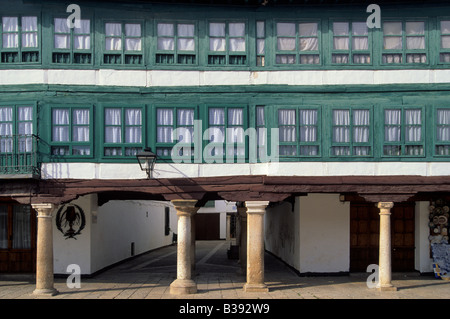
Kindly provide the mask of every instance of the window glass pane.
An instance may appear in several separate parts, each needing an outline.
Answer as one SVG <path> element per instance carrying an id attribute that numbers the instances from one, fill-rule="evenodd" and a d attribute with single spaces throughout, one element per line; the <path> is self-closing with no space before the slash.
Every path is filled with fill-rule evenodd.
<path id="1" fill-rule="evenodd" d="M 12 249 L 31 249 L 31 229 L 30 218 L 31 214 L 30 207 L 25 205 L 13 205 L 13 232 Z"/>
<path id="2" fill-rule="evenodd" d="M 2 20 L 2 28 L 3 32 L 18 32 L 18 17 L 3 17 Z"/>
<path id="3" fill-rule="evenodd" d="M 299 35 L 309 37 L 318 35 L 318 24 L 316 23 L 300 23 L 299 26 Z"/>
<path id="4" fill-rule="evenodd" d="M 195 28 L 194 24 L 178 24 L 177 26 L 177 30 L 178 36 L 185 37 L 194 37 L 195 33 Z"/>
<path id="5" fill-rule="evenodd" d="M 70 31 L 67 25 L 67 19 L 57 18 L 55 18 L 54 21 L 54 29 L 55 33 L 69 33 Z"/>
<path id="6" fill-rule="evenodd" d="M 37 31 L 37 17 L 22 17 L 22 32 L 32 32 Z"/>
<path id="7" fill-rule="evenodd" d="M 245 23 L 230 23 L 229 26 L 229 36 L 236 37 L 241 37 L 245 36 Z"/>
<path id="8" fill-rule="evenodd" d="M 108 36 L 121 36 L 122 32 L 122 25 L 119 23 L 106 23 L 105 26 L 105 35 Z"/>
<path id="9" fill-rule="evenodd" d="M 290 51 L 295 50 L 296 44 L 296 39 L 294 38 L 278 38 L 277 41 L 277 49 L 283 51 Z"/>
<path id="10" fill-rule="evenodd" d="M 421 35 L 425 34 L 425 23 L 423 22 L 406 22 L 405 31 L 406 31 L 406 35 Z"/>
<path id="11" fill-rule="evenodd" d="M 293 23 L 277 23 L 277 36 L 291 36 L 295 37 L 296 35 L 295 24 Z"/>
<path id="12" fill-rule="evenodd" d="M 130 37 L 140 37 L 141 35 L 141 25 L 139 24 L 125 24 L 125 36 Z"/>
<path id="13" fill-rule="evenodd" d="M 172 24 L 162 23 L 158 23 L 157 28 L 157 32 L 158 36 L 170 36 L 168 37 L 174 36 L 174 25 Z"/>
<path id="14" fill-rule="evenodd" d="M 90 20 L 88 19 L 80 19 L 79 22 L 80 22 L 80 26 L 79 27 L 75 26 L 74 29 L 74 33 L 77 34 L 89 34 L 90 32 Z"/>
<path id="15" fill-rule="evenodd" d="M 368 30 L 367 23 L 365 22 L 353 22 L 352 25 L 352 34 L 356 36 L 367 36 L 368 34 Z"/>
<path id="16" fill-rule="evenodd" d="M 336 36 L 344 36 L 349 35 L 349 23 L 345 22 L 333 22 L 333 34 Z"/>
<path id="17" fill-rule="evenodd" d="M 319 49 L 318 46 L 318 38 L 301 38 L 300 41 L 300 50 L 303 51 L 316 51 Z"/>
<path id="18" fill-rule="evenodd" d="M 210 36 L 223 37 L 225 36 L 225 23 L 210 23 L 209 26 L 209 31 Z"/>
<path id="19" fill-rule="evenodd" d="M 384 35 L 401 35 L 402 33 L 402 22 L 384 22 L 383 25 L 383 31 Z"/>
<path id="20" fill-rule="evenodd" d="M 400 37 L 385 37 L 384 40 L 384 49 L 387 49 L 398 50 L 402 49 L 402 38 Z"/>

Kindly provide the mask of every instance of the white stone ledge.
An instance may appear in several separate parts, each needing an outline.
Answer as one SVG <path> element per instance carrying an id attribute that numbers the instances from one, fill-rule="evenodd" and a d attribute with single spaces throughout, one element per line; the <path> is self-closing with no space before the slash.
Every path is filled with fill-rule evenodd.
<path id="1" fill-rule="evenodd" d="M 166 164 L 160 163 L 156 164 L 153 174 L 153 178 L 185 178 L 208 177 L 257 175 L 280 176 L 399 176 L 403 175 L 416 176 L 450 176 L 450 163 L 426 162 L 308 162 L 296 162 L 288 163 L 284 163 L 228 164 Z M 139 164 L 93 163 L 45 163 L 41 165 L 42 179 L 147 179 L 146 173 L 140 170 Z"/>
<path id="2" fill-rule="evenodd" d="M 450 70 L 331 70 L 255 71 L 219 71 L 137 70 L 121 70 L 105 69 L 93 70 L 53 69 L 20 69 L 16 70 L 0 70 L 0 85 L 46 84 L 51 85 L 57 84 L 72 85 L 120 86 L 129 87 L 157 87 L 190 86 L 246 85 L 297 85 L 301 86 L 312 85 L 371 85 L 394 84 L 419 84 L 450 83 Z"/>

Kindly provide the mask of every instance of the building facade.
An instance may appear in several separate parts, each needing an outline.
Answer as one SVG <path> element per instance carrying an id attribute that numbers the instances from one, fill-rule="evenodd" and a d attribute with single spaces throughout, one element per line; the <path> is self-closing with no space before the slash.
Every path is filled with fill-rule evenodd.
<path id="1" fill-rule="evenodd" d="M 390 280 L 391 271 L 433 272 L 429 240 L 447 242 L 450 159 L 450 7 L 445 1 L 392 3 L 384 0 L 370 6 L 363 1 L 174 1 L 170 4 L 156 1 L 80 1 L 71 5 L 49 0 L 1 1 L 0 74 L 0 271 L 28 271 L 37 265 L 37 293 L 53 293 L 52 273 L 63 273 L 68 264 L 79 263 L 88 275 L 132 255 L 172 243 L 174 232 L 178 237 L 178 277 L 171 288 L 173 293 L 191 293 L 197 290 L 190 273 L 191 253 L 195 251 L 195 229 L 209 221 L 192 217 L 210 200 L 236 202 L 239 219 L 241 258 L 247 266 L 247 291 L 265 289 L 262 256 L 266 248 L 303 274 L 344 273 L 366 270 L 369 264 L 380 264 L 380 288 L 393 289 Z M 147 147 L 158 155 L 151 179 L 140 168 L 135 155 Z M 429 219 L 430 207 L 441 206 L 441 219 L 436 223 Z"/>

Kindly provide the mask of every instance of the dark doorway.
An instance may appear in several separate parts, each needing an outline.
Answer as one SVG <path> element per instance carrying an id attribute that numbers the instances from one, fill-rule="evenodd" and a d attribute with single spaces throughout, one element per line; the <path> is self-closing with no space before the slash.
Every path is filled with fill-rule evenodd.
<path id="1" fill-rule="evenodd" d="M 0 272 L 17 273 L 30 272 L 34 272 L 36 268 L 36 215 L 30 206 L 4 202 L 0 202 Z"/>
<path id="2" fill-rule="evenodd" d="M 350 212 L 350 272 L 366 272 L 368 264 L 379 264 L 379 210 L 374 203 L 358 203 L 352 202 Z M 391 233 L 392 255 L 392 271 L 400 272 L 403 271 L 414 271 L 414 259 L 415 245 L 414 241 L 415 209 L 415 202 L 406 202 L 404 203 L 395 203 L 391 211 Z"/>
<path id="3" fill-rule="evenodd" d="M 196 240 L 220 240 L 220 213 L 199 213 L 195 215 L 195 226 Z"/>

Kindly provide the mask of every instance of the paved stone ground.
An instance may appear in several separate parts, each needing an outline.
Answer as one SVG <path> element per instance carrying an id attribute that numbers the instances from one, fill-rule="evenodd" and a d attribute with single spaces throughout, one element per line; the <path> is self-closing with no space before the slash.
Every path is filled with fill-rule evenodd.
<path id="1" fill-rule="evenodd" d="M 198 299 L 430 299 L 450 299 L 450 282 L 436 279 L 432 276 L 421 276 L 416 273 L 393 273 L 393 283 L 399 290 L 395 292 L 381 292 L 367 287 L 366 282 L 369 273 L 352 274 L 348 276 L 320 277 L 300 277 L 282 262 L 270 254 L 265 253 L 265 280 L 270 292 L 260 293 L 245 293 L 242 288 L 246 277 L 238 273 L 239 267 L 236 260 L 228 259 L 226 252 L 229 246 L 227 241 L 197 241 L 196 266 L 194 279 L 198 286 L 198 294 L 176 296 L 169 294 L 169 285 L 176 277 L 176 246 L 168 246 L 142 255 L 102 272 L 94 277 L 81 279 L 81 288 L 67 288 L 66 278 L 55 278 L 55 287 L 60 293 L 47 299 L 185 299 L 189 300 Z M 0 274 L 0 299 L 43 299 L 32 294 L 35 287 L 35 275 L 12 275 Z"/>

